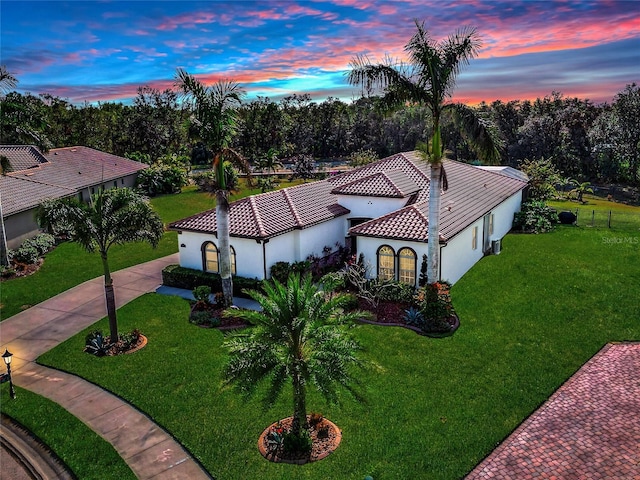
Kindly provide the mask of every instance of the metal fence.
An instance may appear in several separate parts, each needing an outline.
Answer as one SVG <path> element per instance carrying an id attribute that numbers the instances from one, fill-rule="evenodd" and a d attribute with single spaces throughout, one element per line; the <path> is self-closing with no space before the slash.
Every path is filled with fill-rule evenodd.
<path id="1" fill-rule="evenodd" d="M 578 207 L 571 210 L 577 217 L 576 224 L 582 226 L 631 230 L 635 229 L 640 231 L 640 213 L 632 212 L 625 212 L 610 210 L 601 210 L 591 209 L 587 207 Z"/>

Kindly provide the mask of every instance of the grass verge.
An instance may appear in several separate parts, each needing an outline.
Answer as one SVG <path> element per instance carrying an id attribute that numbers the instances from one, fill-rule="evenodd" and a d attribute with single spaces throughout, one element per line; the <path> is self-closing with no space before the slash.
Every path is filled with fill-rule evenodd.
<path id="1" fill-rule="evenodd" d="M 120 480 L 136 479 L 133 473 L 111 445 L 96 434 L 84 424 L 57 404 L 29 391 L 16 387 L 17 396 L 15 400 L 10 399 L 8 388 L 3 385 L 0 395 L 2 410 L 32 432 L 36 432 L 37 437 L 47 445 L 54 445 L 56 453 L 71 470 L 77 478 L 85 480 L 101 480 L 107 478 L 116 478 Z"/>

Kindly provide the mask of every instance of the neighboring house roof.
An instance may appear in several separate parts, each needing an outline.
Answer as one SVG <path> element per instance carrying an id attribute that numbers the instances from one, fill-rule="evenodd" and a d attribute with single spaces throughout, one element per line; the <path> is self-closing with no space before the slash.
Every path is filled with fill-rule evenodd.
<path id="1" fill-rule="evenodd" d="M 3 216 L 7 217 L 32 208 L 37 206 L 45 200 L 57 198 L 62 198 L 75 195 L 76 190 L 70 188 L 36 182 L 17 178 L 8 175 L 6 176 L 0 176 L 0 190 L 2 197 L 2 208 Z"/>
<path id="2" fill-rule="evenodd" d="M 369 196 L 373 195 L 407 199 L 403 208 L 350 229 L 351 234 L 426 242 L 428 221 L 429 166 L 415 151 L 394 155 L 324 180 L 248 197 L 230 204 L 230 232 L 231 236 L 264 239 L 285 233 L 292 230 L 305 228 L 350 213 L 347 209 L 338 204 L 338 194 Z M 525 188 L 526 183 L 517 179 L 480 169 L 474 166 L 444 159 L 450 189 L 442 195 L 440 229 L 441 240 L 446 241 L 515 193 Z M 200 232 L 217 233 L 215 210 L 210 210 L 170 224 L 170 229 Z"/>
<path id="3" fill-rule="evenodd" d="M 35 146 L 11 145 L 0 145 L 0 155 L 7 157 L 11 166 L 11 172 L 26 170 L 48 162 L 46 159 Z"/>
<path id="4" fill-rule="evenodd" d="M 73 195 L 82 189 L 108 182 L 130 175 L 147 168 L 145 164 L 83 146 L 52 149 L 44 156 L 34 146 L 0 146 L 0 155 L 6 155 L 13 169 L 1 181 L 3 208 L 3 214 L 6 216 L 33 208 L 46 199 L 59 198 Z"/>

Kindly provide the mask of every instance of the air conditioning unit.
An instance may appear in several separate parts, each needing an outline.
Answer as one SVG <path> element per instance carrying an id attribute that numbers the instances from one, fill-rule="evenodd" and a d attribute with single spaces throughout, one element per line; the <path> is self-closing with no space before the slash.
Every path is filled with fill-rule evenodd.
<path id="1" fill-rule="evenodd" d="M 492 253 L 496 255 L 501 253 L 501 240 L 499 239 L 497 240 L 493 240 L 492 243 Z"/>

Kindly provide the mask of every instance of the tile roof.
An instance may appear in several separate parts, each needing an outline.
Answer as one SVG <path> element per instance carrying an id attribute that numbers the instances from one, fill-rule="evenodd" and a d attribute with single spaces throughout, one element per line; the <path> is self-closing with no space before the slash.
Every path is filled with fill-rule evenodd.
<path id="1" fill-rule="evenodd" d="M 5 176 L 9 180 L 1 182 L 2 188 L 3 214 L 8 215 L 33 208 L 46 199 L 69 196 L 85 188 L 107 182 L 133 174 L 147 167 L 147 165 L 86 147 L 79 146 L 53 149 L 43 156 L 34 146 L 0 146 L 0 154 L 6 155 L 12 165 L 20 166 L 20 170 L 16 169 Z"/>
<path id="2" fill-rule="evenodd" d="M 352 228 L 350 232 L 354 234 L 426 242 L 428 220 L 429 165 L 419 157 L 416 151 L 397 154 L 332 177 L 328 179 L 244 198 L 232 203 L 230 207 L 230 232 L 232 236 L 262 239 L 272 237 L 296 229 L 304 228 L 350 213 L 347 209 L 337 203 L 338 198 L 335 193 L 366 196 L 373 195 L 392 197 L 408 198 L 405 207 Z M 442 195 L 441 225 L 440 238 L 446 241 L 516 192 L 524 188 L 526 183 L 515 178 L 480 169 L 471 165 L 445 160 L 444 163 L 449 181 L 450 189 Z M 176 230 L 216 233 L 216 217 L 214 209 L 172 223 L 168 227 Z"/>
<path id="3" fill-rule="evenodd" d="M 247 197 L 232 203 L 230 207 L 230 232 L 231 236 L 264 239 L 269 238 L 292 230 L 305 228 L 346 214 L 350 211 L 336 203 L 336 197 L 329 192 L 333 186 L 325 181 L 319 181 L 288 188 Z M 178 221 L 169 225 L 170 229 L 215 233 L 217 229 L 215 210 L 209 210 Z"/>
<path id="4" fill-rule="evenodd" d="M 511 196 L 526 187 L 526 182 L 510 176 L 476 167 L 471 165 L 445 159 L 443 163 L 447 174 L 449 189 L 441 194 L 440 233 L 441 241 L 447 241 L 475 221 L 483 216 Z M 416 204 L 400 209 L 385 216 L 361 224 L 350 229 L 350 234 L 407 240 L 407 228 L 408 209 L 417 210 L 428 219 L 428 196 L 421 191 Z M 421 232 L 413 223 L 412 237 L 414 241 L 426 242 L 428 221 Z M 422 170 L 427 177 L 429 173 L 429 167 L 424 161 L 415 165 Z"/>
<path id="5" fill-rule="evenodd" d="M 406 175 L 402 169 L 398 168 L 387 172 L 376 172 L 363 178 L 359 178 L 345 184 L 335 187 L 331 193 L 348 195 L 369 196 L 396 198 L 404 198 L 420 190 L 420 188 L 412 178 Z"/>
<path id="6" fill-rule="evenodd" d="M 15 172 L 29 169 L 40 165 L 47 162 L 46 158 L 41 154 L 37 148 L 33 146 L 15 145 L 0 145 L 0 154 L 7 157 L 11 166 L 11 172 Z"/>
<path id="7" fill-rule="evenodd" d="M 39 205 L 42 201 L 50 199 L 67 197 L 75 194 L 76 190 L 70 188 L 45 184 L 25 179 L 20 179 L 7 175 L 5 176 L 0 176 L 0 190 L 2 197 L 2 210 L 5 217 L 27 210 Z"/>

